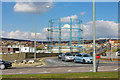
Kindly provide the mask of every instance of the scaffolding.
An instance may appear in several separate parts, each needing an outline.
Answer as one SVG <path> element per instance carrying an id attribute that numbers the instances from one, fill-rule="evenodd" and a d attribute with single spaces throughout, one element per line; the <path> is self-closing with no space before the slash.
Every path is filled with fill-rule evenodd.
<path id="1" fill-rule="evenodd" d="M 69 48 L 71 53 L 73 52 L 73 49 L 77 49 L 78 53 L 79 51 L 80 53 L 82 48 L 84 50 L 82 45 L 84 45 L 83 32 L 83 26 L 81 25 L 82 21 L 79 19 L 75 19 L 69 18 L 71 19 L 53 19 L 49 20 L 49 26 L 47 30 L 48 32 L 48 37 L 47 35 L 48 43 L 48 48 L 51 53 L 53 52 L 52 49 L 54 49 L 56 47 L 58 49 L 58 53 L 61 53 L 61 49 L 64 49 Z M 62 41 L 63 43 L 64 41 L 68 41 L 69 44 L 67 45 L 62 45 Z M 75 46 L 72 44 L 75 40 L 77 43 L 77 45 Z M 58 43 L 58 45 L 55 45 L 55 43 Z"/>

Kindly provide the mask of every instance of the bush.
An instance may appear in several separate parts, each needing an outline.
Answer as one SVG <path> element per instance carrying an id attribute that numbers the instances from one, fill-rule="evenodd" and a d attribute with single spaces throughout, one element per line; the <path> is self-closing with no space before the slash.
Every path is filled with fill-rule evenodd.
<path id="1" fill-rule="evenodd" d="M 42 50 L 42 48 L 37 48 L 37 50 Z"/>

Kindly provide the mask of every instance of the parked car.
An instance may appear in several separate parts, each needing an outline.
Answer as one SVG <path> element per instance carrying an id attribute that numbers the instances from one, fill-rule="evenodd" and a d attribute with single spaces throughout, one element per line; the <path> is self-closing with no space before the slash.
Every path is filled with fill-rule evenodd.
<path id="1" fill-rule="evenodd" d="M 62 57 L 62 53 L 59 53 L 58 55 L 58 59 L 61 59 Z"/>
<path id="2" fill-rule="evenodd" d="M 0 69 L 5 69 L 11 67 L 12 67 L 12 63 L 8 61 L 3 61 L 5 60 L 0 59 Z"/>
<path id="3" fill-rule="evenodd" d="M 96 58 L 101 58 L 100 54 L 96 54 Z M 90 55 L 93 56 L 93 52 L 90 52 Z"/>
<path id="4" fill-rule="evenodd" d="M 96 54 L 96 58 L 99 58 L 97 59 L 101 58 L 100 54 Z"/>
<path id="5" fill-rule="evenodd" d="M 73 61 L 74 59 L 74 55 L 73 57 L 72 53 L 62 53 L 62 59 L 61 57 L 62 61 Z"/>
<path id="6" fill-rule="evenodd" d="M 118 51 L 117 53 L 116 51 L 116 56 L 120 56 L 120 51 Z"/>
<path id="7" fill-rule="evenodd" d="M 74 58 L 74 62 L 78 62 L 87 63 L 92 63 L 93 61 L 92 60 L 92 56 L 90 54 L 86 53 L 78 53 L 80 54 L 75 54 Z"/>
<path id="8" fill-rule="evenodd" d="M 74 51 L 73 56 L 75 56 L 75 54 L 79 54 L 81 52 L 75 52 Z"/>

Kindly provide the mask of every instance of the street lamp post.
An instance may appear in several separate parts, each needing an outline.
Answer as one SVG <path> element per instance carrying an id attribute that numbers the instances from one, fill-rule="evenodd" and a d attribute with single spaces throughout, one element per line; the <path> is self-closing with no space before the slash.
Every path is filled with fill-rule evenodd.
<path id="1" fill-rule="evenodd" d="M 93 0 L 93 72 L 96 72 L 96 59 L 95 46 L 95 36 L 96 38 L 95 33 L 95 0 Z"/>
<path id="2" fill-rule="evenodd" d="M 34 47 L 34 61 L 36 58 L 36 14 L 35 16 L 35 34 Z M 44 6 L 46 7 L 42 7 L 45 8 L 50 8 L 50 6 Z"/>
<path id="3" fill-rule="evenodd" d="M 36 58 L 36 14 L 35 16 L 35 36 L 34 47 L 34 61 Z"/>

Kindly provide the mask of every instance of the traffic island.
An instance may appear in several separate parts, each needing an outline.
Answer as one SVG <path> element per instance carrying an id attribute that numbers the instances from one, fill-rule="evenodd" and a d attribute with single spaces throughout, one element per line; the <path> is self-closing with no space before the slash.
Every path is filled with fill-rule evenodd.
<path id="1" fill-rule="evenodd" d="M 36 67 L 34 66 L 42 65 L 42 63 L 40 62 L 37 62 L 33 63 L 25 63 L 27 64 L 21 63 L 13 63 L 12 66 L 15 67 Z"/>
<path id="2" fill-rule="evenodd" d="M 40 66 L 44 64 L 40 61 L 41 59 L 34 60 L 32 59 L 30 60 L 26 61 L 28 60 L 24 60 L 21 62 L 16 62 L 12 63 L 12 66 L 15 67 L 34 67 L 39 65 Z"/>
<path id="3" fill-rule="evenodd" d="M 31 58 L 31 59 L 27 61 L 28 60 L 23 60 L 22 62 L 18 62 L 16 61 L 13 63 L 12 64 L 13 67 L 30 67 L 43 66 L 45 65 L 44 60 L 50 58 L 57 58 L 55 57 L 45 57 L 43 58 L 38 58 L 35 60 Z"/>

